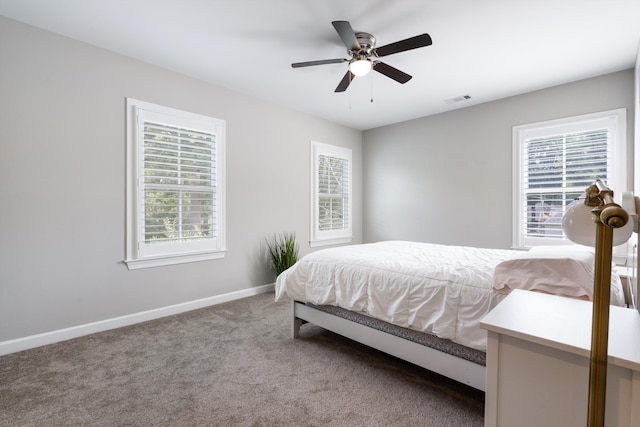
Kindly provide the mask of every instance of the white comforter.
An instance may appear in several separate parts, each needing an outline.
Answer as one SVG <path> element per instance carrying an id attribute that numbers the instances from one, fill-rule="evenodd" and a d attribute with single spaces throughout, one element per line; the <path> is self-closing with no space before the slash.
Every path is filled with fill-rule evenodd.
<path id="1" fill-rule="evenodd" d="M 496 266 L 503 261 L 517 257 L 520 251 L 453 246 L 401 241 L 390 241 L 377 243 L 339 247 L 314 252 L 305 256 L 278 277 L 276 283 L 276 302 L 287 298 L 319 305 L 332 305 L 367 315 L 399 326 L 433 334 L 471 348 L 486 350 L 486 331 L 479 328 L 479 321 L 507 295 L 493 290 L 493 274 Z"/>

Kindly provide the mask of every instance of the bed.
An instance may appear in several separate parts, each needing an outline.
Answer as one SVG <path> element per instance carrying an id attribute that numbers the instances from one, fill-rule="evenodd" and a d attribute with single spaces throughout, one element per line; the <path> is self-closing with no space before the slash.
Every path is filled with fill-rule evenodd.
<path id="1" fill-rule="evenodd" d="M 556 294 L 574 298 L 590 299 L 593 280 L 593 253 L 589 248 L 573 246 L 534 248 L 531 252 L 456 246 L 404 241 L 387 241 L 375 243 L 337 247 L 316 251 L 305 256 L 276 279 L 276 301 L 290 300 L 292 308 L 292 336 L 297 337 L 302 324 L 309 322 L 481 390 L 485 390 L 485 369 L 486 331 L 479 328 L 479 321 L 515 288 Z M 614 268 L 612 273 L 611 304 L 626 305 L 620 277 Z"/>

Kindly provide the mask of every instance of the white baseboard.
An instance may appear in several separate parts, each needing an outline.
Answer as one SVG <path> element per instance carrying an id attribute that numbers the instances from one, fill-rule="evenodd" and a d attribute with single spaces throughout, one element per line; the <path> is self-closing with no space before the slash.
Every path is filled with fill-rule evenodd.
<path id="1" fill-rule="evenodd" d="M 231 301 L 272 291 L 275 285 L 270 284 L 197 300 L 123 316 L 105 320 L 39 334 L 16 339 L 0 342 L 0 356 L 41 346 L 55 343 L 91 334 L 160 318 Z"/>

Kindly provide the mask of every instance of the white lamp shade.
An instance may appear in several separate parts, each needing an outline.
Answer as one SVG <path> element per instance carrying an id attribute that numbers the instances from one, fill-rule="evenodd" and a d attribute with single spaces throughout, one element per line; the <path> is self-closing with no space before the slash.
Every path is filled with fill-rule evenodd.
<path id="1" fill-rule="evenodd" d="M 372 68 L 372 62 L 367 59 L 358 59 L 349 63 L 349 70 L 356 76 L 363 76 L 367 74 Z"/>
<path id="2" fill-rule="evenodd" d="M 562 226 L 564 233 L 568 239 L 575 243 L 587 246 L 595 246 L 595 240 L 596 226 L 594 220 L 594 216 L 591 212 L 592 208 L 584 204 L 581 199 L 572 203 L 568 206 L 567 211 L 563 216 L 562 221 Z"/>
<path id="3" fill-rule="evenodd" d="M 584 199 L 580 199 L 575 201 L 568 206 L 567 211 L 564 215 L 562 221 L 562 228 L 567 238 L 573 242 L 583 245 L 594 247 L 596 238 L 596 230 L 595 215 L 590 211 L 594 208 L 584 204 Z M 623 244 L 627 242 L 633 233 L 633 222 L 630 215 L 635 214 L 635 206 L 632 212 L 627 211 L 630 216 L 630 219 L 625 226 L 614 230 L 613 237 L 613 245 L 615 246 Z"/>

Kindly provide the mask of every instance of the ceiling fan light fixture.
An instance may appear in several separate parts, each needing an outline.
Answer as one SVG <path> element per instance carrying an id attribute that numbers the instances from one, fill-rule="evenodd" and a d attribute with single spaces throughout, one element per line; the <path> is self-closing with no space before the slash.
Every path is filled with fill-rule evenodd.
<path id="1" fill-rule="evenodd" d="M 372 64 L 370 60 L 365 57 L 358 57 L 354 59 L 349 63 L 349 68 L 350 72 L 356 76 L 360 77 L 365 75 L 369 73 L 372 68 Z"/>
<path id="2" fill-rule="evenodd" d="M 296 68 L 328 64 L 336 64 L 348 62 L 348 70 L 334 91 L 337 93 L 346 91 L 354 77 L 364 76 L 373 70 L 403 85 L 413 77 L 377 59 L 378 58 L 406 51 L 431 45 L 432 41 L 427 33 L 392 43 L 376 48 L 376 39 L 373 35 L 363 32 L 355 32 L 348 21 L 332 21 L 332 25 L 342 40 L 351 59 L 340 58 L 291 63 L 292 68 Z"/>

